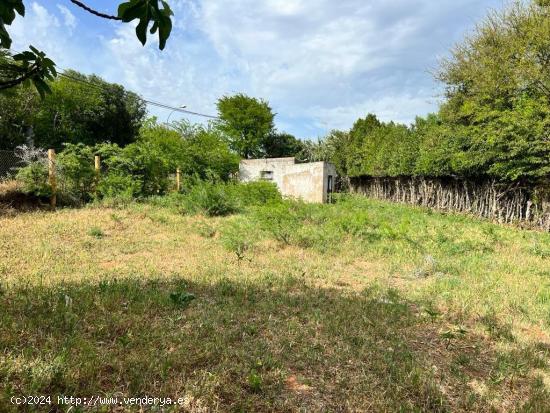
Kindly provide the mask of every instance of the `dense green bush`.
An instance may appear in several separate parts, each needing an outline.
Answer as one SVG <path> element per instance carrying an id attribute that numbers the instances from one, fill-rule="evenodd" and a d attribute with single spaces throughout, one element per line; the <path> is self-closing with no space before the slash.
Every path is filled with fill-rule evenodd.
<path id="1" fill-rule="evenodd" d="M 65 205 L 71 205 L 80 204 L 89 201 L 92 197 L 93 189 L 95 185 L 95 174 L 93 164 L 93 148 L 81 144 L 75 145 L 66 143 L 64 151 L 57 156 L 56 161 L 56 172 L 57 198 L 59 203 Z M 32 162 L 25 166 L 19 169 L 16 179 L 21 183 L 24 191 L 40 197 L 45 197 L 51 195 L 51 188 L 48 182 L 48 160 L 44 158 Z"/>
<path id="2" fill-rule="evenodd" d="M 266 182 L 236 183 L 232 182 L 227 183 L 196 180 L 193 182 L 189 181 L 189 186 L 185 189 L 182 197 L 180 198 L 185 211 L 191 213 L 201 213 L 210 216 L 221 216 L 244 210 L 245 208 L 266 205 L 276 205 L 283 202 L 282 197 L 276 186 L 274 184 Z"/>
<path id="3" fill-rule="evenodd" d="M 282 200 L 282 196 L 275 184 L 267 181 L 254 181 L 249 183 L 235 184 L 231 185 L 229 189 L 233 196 L 242 207 L 281 202 Z"/>
<path id="4" fill-rule="evenodd" d="M 216 182 L 190 178 L 184 181 L 182 193 L 173 192 L 167 196 L 149 198 L 147 202 L 166 207 L 185 214 L 203 214 L 209 216 L 222 216 L 243 211 L 248 208 L 254 208 L 269 205 L 276 205 L 282 202 L 282 197 L 275 185 L 265 182 L 256 182 L 244 184 L 233 182 Z"/>
<path id="5" fill-rule="evenodd" d="M 19 170 L 16 176 L 16 180 L 19 181 L 24 192 L 35 195 L 39 197 L 47 197 L 51 195 L 51 188 L 48 182 L 48 170 L 47 165 L 43 162 L 36 161 L 29 164 Z"/>
<path id="6" fill-rule="evenodd" d="M 130 200 L 135 198 L 140 194 L 142 183 L 131 175 L 114 172 L 111 172 L 100 179 L 96 189 L 96 193 L 99 198 L 118 198 Z"/>
<path id="7" fill-rule="evenodd" d="M 66 204 L 78 204 L 86 202 L 92 199 L 93 195 L 93 190 L 96 184 L 96 175 L 93 162 L 94 156 L 93 148 L 82 144 L 65 144 L 64 149 L 57 157 L 56 162 L 58 189 L 58 197 L 60 202 Z"/>
<path id="8" fill-rule="evenodd" d="M 224 181 L 228 181 L 232 175 L 238 171 L 239 165 L 239 156 L 230 150 L 226 137 L 214 124 L 209 124 L 205 126 L 198 124 L 191 124 L 184 121 L 174 123 L 173 128 L 179 136 L 178 139 L 181 146 L 179 150 L 180 158 L 176 166 L 180 168 L 183 174 L 189 176 L 196 176 L 203 180 L 212 179 Z"/>
<path id="9" fill-rule="evenodd" d="M 238 206 L 236 200 L 231 194 L 226 184 L 220 183 L 214 183 L 205 181 L 193 186 L 185 193 L 184 202 L 185 211 L 191 213 L 202 213 L 208 216 L 222 216 L 232 214 L 238 210 Z"/>
<path id="10" fill-rule="evenodd" d="M 28 135 L 32 132 L 34 142 L 41 147 L 62 150 L 64 143 L 82 143 L 92 146 L 98 143 L 109 141 L 123 146 L 136 140 L 140 126 L 144 119 L 146 112 L 145 102 L 134 93 L 126 90 L 120 85 L 109 83 L 94 75 L 88 76 L 70 70 L 65 72 L 68 76 L 60 76 L 48 84 L 52 92 L 41 99 L 38 93 L 33 89 L 20 86 L 9 90 L 9 93 L 0 93 L 0 105 L 2 112 L 0 119 L 0 149 L 13 150 L 17 146 L 26 142 Z"/>
<path id="11" fill-rule="evenodd" d="M 58 197 L 60 204 L 80 204 L 95 199 L 119 197 L 126 198 L 139 198 L 166 194 L 175 188 L 174 177 L 178 167 L 184 180 L 188 178 L 220 182 L 227 181 L 238 168 L 238 157 L 231 152 L 219 133 L 212 128 L 181 123 L 174 129 L 158 124 L 153 118 L 143 126 L 137 141 L 124 147 L 111 143 L 103 143 L 92 146 L 81 144 L 65 144 L 63 150 L 58 154 L 56 165 L 58 180 Z M 47 160 L 43 159 L 21 169 L 18 178 L 27 192 L 40 196 L 47 196 L 50 190 L 47 180 Z M 206 194 L 194 194 L 197 198 L 206 197 L 212 201 L 223 203 L 222 196 L 234 201 L 231 194 L 213 187 L 208 189 Z M 94 169 L 94 155 L 99 155 L 101 159 L 101 170 L 99 174 Z M 270 196 L 266 188 L 257 188 L 255 197 Z"/>

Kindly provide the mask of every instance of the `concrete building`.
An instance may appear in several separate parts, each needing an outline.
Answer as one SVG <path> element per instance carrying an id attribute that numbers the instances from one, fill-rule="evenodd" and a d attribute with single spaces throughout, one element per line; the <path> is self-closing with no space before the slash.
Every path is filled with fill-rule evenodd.
<path id="1" fill-rule="evenodd" d="M 295 158 L 272 158 L 270 159 L 249 159 L 240 161 L 239 178 L 242 182 L 248 182 L 258 180 L 264 180 L 274 182 L 284 196 L 298 198 L 308 202 L 322 203 L 329 202 L 331 195 L 334 190 L 336 175 L 335 166 L 327 162 L 297 163 Z"/>

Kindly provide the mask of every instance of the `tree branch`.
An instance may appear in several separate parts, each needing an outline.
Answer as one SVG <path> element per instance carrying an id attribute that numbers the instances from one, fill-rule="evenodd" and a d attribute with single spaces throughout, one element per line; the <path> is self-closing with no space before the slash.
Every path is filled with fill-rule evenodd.
<path id="1" fill-rule="evenodd" d="M 96 16 L 107 19 L 114 20 L 123 20 L 119 17 L 110 15 L 99 12 L 93 9 L 92 9 L 80 1 L 78 0 L 68 0 L 77 6 L 83 9 Z"/>
<path id="2" fill-rule="evenodd" d="M 21 76 L 17 78 L 11 80 L 5 81 L 0 81 L 0 90 L 8 89 L 16 86 L 24 82 L 29 79 L 39 71 L 39 67 L 35 65 L 33 65 L 33 67 L 28 71 Z"/>

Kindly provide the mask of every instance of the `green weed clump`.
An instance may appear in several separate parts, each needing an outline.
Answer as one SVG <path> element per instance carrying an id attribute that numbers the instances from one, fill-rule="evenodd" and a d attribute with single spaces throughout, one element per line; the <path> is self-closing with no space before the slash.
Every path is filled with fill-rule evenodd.
<path id="1" fill-rule="evenodd" d="M 89 235 L 92 237 L 97 238 L 99 239 L 104 237 L 105 235 L 102 229 L 98 227 L 93 227 L 88 231 L 88 235 Z"/>
<path id="2" fill-rule="evenodd" d="M 274 183 L 263 181 L 254 181 L 246 183 L 229 185 L 227 186 L 232 195 L 237 201 L 242 208 L 252 206 L 281 203 L 283 199 L 281 194 L 277 187 Z"/>
<path id="3" fill-rule="evenodd" d="M 414 237 L 411 230 L 412 224 L 407 217 L 386 216 L 358 201 L 353 197 L 339 196 L 335 206 L 329 207 L 325 205 L 310 204 L 294 200 L 285 200 L 281 202 L 264 205 L 253 209 L 252 220 L 257 223 L 258 229 L 267 236 L 276 240 L 282 245 L 293 245 L 305 248 L 311 248 L 321 252 L 326 252 L 332 250 L 337 251 L 341 244 L 350 242 L 363 248 L 376 246 L 389 249 L 396 248 L 397 244 L 391 244 L 392 240 L 400 243 L 415 244 Z"/>
<path id="4" fill-rule="evenodd" d="M 217 233 L 217 228 L 206 221 L 198 221 L 194 226 L 198 234 L 205 238 L 214 238 Z"/>
<path id="5" fill-rule="evenodd" d="M 196 214 L 199 213 L 209 216 L 224 216 L 229 215 L 238 211 L 238 205 L 235 199 L 227 189 L 227 185 L 205 181 L 191 187 L 183 199 L 184 207 L 185 211 Z"/>
<path id="6" fill-rule="evenodd" d="M 302 204 L 292 201 L 287 201 L 266 206 L 255 210 L 255 219 L 259 224 L 259 228 L 284 245 L 290 245 L 295 241 L 296 234 L 303 224 L 304 217 Z"/>
<path id="7" fill-rule="evenodd" d="M 221 232 L 221 241 L 224 247 L 233 253 L 237 259 L 238 263 L 247 258 L 250 260 L 247 256 L 258 240 L 256 234 L 252 225 L 244 221 L 235 220 L 225 225 Z"/>
<path id="8" fill-rule="evenodd" d="M 183 193 L 172 193 L 166 196 L 158 196 L 149 198 L 147 202 L 157 206 L 167 207 L 176 212 L 193 215 L 200 214 L 211 217 L 218 216 L 225 216 L 244 211 L 248 208 L 266 205 L 275 205 L 282 202 L 282 196 L 275 185 L 267 182 L 229 183 L 190 179 L 184 185 Z"/>

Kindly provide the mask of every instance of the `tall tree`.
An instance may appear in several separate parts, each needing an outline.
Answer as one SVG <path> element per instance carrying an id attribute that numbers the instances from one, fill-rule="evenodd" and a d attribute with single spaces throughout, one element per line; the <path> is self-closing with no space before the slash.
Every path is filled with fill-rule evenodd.
<path id="1" fill-rule="evenodd" d="M 262 143 L 261 151 L 264 157 L 268 158 L 289 157 L 297 156 L 304 148 L 303 142 L 290 134 L 282 132 L 272 132 L 266 136 Z"/>
<path id="2" fill-rule="evenodd" d="M 446 86 L 446 99 L 438 113 L 417 119 L 413 127 L 379 122 L 373 114 L 358 120 L 348 134 L 331 135 L 324 141 L 327 147 L 332 140 L 343 142 L 344 149 L 329 152 L 332 160 L 339 165 L 339 171 L 351 175 L 395 176 L 399 175 L 450 176 L 474 179 L 496 179 L 502 182 L 516 182 L 545 187 L 550 183 L 550 0 L 536 0 L 530 2 L 518 1 L 500 11 L 493 12 L 479 24 L 474 32 L 454 48 L 450 58 L 442 62 L 438 77 Z"/>
<path id="3" fill-rule="evenodd" d="M 26 88 L 18 87 L 10 90 L 8 94 L 0 95 L 0 105 L 2 109 L 0 116 L 0 148 L 11 149 L 32 137 L 35 143 L 42 147 L 61 149 L 63 143 L 82 143 L 90 145 L 107 141 L 123 146 L 135 140 L 146 112 L 144 101 L 134 93 L 126 91 L 122 86 L 108 83 L 96 76 L 86 76 L 70 70 L 67 77 L 61 77 L 50 83 L 51 92 L 42 101 L 36 92 Z"/>
<path id="4" fill-rule="evenodd" d="M 519 1 L 499 12 L 493 12 L 479 25 L 474 33 L 454 48 L 451 58 L 443 61 L 438 77 L 447 85 L 447 101 L 441 109 L 442 121 L 455 128 L 458 141 L 453 146 L 457 149 L 451 167 L 460 173 L 466 172 L 476 175 L 488 175 L 507 180 L 532 180 L 549 179 L 550 173 L 550 2 L 538 0 L 529 4 Z"/>
<path id="5" fill-rule="evenodd" d="M 243 158 L 250 158 L 262 156 L 262 143 L 265 142 L 269 135 L 274 133 L 274 119 L 275 115 L 267 102 L 241 94 L 231 96 L 225 96 L 219 99 L 217 106 L 220 119 L 219 127 L 228 137 L 231 148 Z"/>

